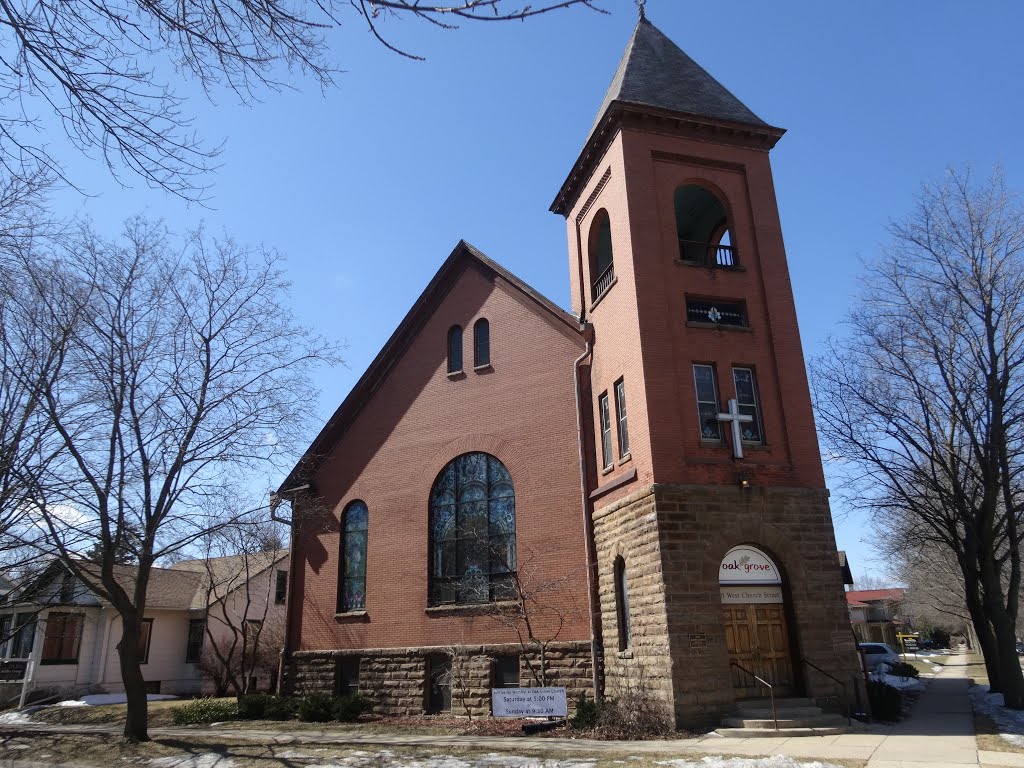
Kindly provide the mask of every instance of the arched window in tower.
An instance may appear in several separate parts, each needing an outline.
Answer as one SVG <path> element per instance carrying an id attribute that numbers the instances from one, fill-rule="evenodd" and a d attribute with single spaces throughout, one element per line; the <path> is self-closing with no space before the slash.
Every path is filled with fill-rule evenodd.
<path id="1" fill-rule="evenodd" d="M 512 597 L 516 566 L 515 515 L 515 495 L 511 477 L 501 461 L 486 453 L 477 452 L 459 455 L 439 473 L 432 487 L 429 502 L 430 561 L 429 566 L 429 605 L 485 603 Z"/>
<path id="2" fill-rule="evenodd" d="M 366 586 L 366 573 L 368 522 L 368 508 L 364 501 L 357 500 L 351 502 L 345 509 L 342 517 L 341 526 L 340 554 L 338 611 L 342 613 L 365 610 Z"/>
<path id="3" fill-rule="evenodd" d="M 490 346 L 489 323 L 487 319 L 481 317 L 474 325 L 474 367 L 478 368 L 490 365 Z"/>
<path id="4" fill-rule="evenodd" d="M 589 252 L 590 272 L 592 280 L 592 302 L 596 302 L 611 286 L 615 279 L 614 270 L 611 231 L 609 215 L 605 209 L 600 209 L 595 215 L 591 225 L 589 237 Z"/>
<path id="5" fill-rule="evenodd" d="M 614 580 L 618 637 L 618 651 L 625 651 L 631 647 L 631 631 L 625 561 L 620 555 L 615 559 L 613 572 Z"/>
<path id="6" fill-rule="evenodd" d="M 463 332 L 462 327 L 458 325 L 454 325 L 449 329 L 447 340 L 448 364 L 448 373 L 460 373 L 463 369 L 462 346 Z"/>
<path id="7" fill-rule="evenodd" d="M 704 187 L 696 185 L 685 185 L 677 188 L 674 197 L 674 203 L 680 259 L 685 262 L 711 267 L 730 268 L 737 265 L 726 209 L 718 197 Z"/>

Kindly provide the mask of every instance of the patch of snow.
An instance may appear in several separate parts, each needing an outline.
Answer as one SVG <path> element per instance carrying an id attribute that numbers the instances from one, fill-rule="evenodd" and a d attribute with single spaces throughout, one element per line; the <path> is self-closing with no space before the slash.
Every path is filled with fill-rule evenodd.
<path id="1" fill-rule="evenodd" d="M 83 696 L 76 700 L 72 700 L 60 702 L 54 705 L 58 707 L 70 707 L 93 706 L 116 704 L 122 704 L 126 703 L 126 694 L 95 694 Z M 176 700 L 178 696 L 157 694 L 148 694 L 147 701 Z"/>
<path id="2" fill-rule="evenodd" d="M 22 711 L 11 711 L 0 714 L 0 724 L 21 724 L 33 722 L 27 713 Z"/>
<path id="3" fill-rule="evenodd" d="M 665 761 L 658 761 L 656 765 L 669 766 L 673 768 L 842 768 L 834 763 L 810 762 L 798 762 L 789 756 L 775 755 L 770 757 L 738 758 L 726 758 L 714 756 L 706 756 L 697 761 L 682 760 L 678 759 Z"/>
<path id="4" fill-rule="evenodd" d="M 1002 694 L 990 693 L 988 686 L 972 686 L 969 692 L 972 704 L 976 713 L 988 716 L 995 722 L 999 730 L 999 735 L 1006 741 L 1018 747 L 1024 747 L 1024 711 L 1012 710 L 1005 708 Z"/>
<path id="5" fill-rule="evenodd" d="M 909 677 L 903 677 L 887 673 L 888 665 L 883 664 L 878 671 L 870 673 L 870 678 L 888 685 L 901 691 L 916 692 L 923 691 L 926 686 L 925 682 L 917 678 Z"/>
<path id="6" fill-rule="evenodd" d="M 372 755 L 362 752 L 358 755 L 351 753 L 346 757 L 336 757 L 311 768 L 401 768 L 479 768 L 483 766 L 490 768 L 595 768 L 597 761 L 593 758 L 558 760 L 549 760 L 512 755 L 492 753 L 471 761 L 443 754 L 412 757 L 397 757 L 390 752 L 385 756 L 383 752 Z"/>
<path id="7" fill-rule="evenodd" d="M 148 765 L 158 768 L 234 768 L 235 764 L 230 758 L 216 753 L 206 753 L 198 755 L 191 755 L 171 756 L 149 760 Z"/>
<path id="8" fill-rule="evenodd" d="M 280 759 L 305 760 L 315 760 L 319 758 L 311 754 L 301 752 L 293 750 L 287 750 L 283 752 L 275 753 L 274 757 Z"/>

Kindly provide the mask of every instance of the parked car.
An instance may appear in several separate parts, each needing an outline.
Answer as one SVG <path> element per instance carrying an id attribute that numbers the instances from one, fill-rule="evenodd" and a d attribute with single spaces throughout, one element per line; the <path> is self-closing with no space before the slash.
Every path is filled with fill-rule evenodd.
<path id="1" fill-rule="evenodd" d="M 860 643 L 859 648 L 863 655 L 865 661 L 865 665 L 869 671 L 876 671 L 880 664 L 894 664 L 899 663 L 901 659 L 899 655 L 892 647 L 885 643 Z"/>

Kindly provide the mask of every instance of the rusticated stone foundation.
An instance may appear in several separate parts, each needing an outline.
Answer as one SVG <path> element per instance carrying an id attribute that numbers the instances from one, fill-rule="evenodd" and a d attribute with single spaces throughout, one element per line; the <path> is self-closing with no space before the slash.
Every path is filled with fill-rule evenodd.
<path id="1" fill-rule="evenodd" d="M 451 713 L 457 715 L 467 714 L 467 708 L 473 716 L 489 715 L 494 659 L 499 656 L 519 655 L 520 659 L 520 685 L 527 688 L 539 685 L 533 674 L 540 675 L 540 660 L 537 652 L 526 652 L 516 644 L 445 647 L 398 648 L 295 652 L 286 663 L 284 686 L 286 695 L 335 694 L 339 689 L 339 666 L 343 658 L 359 657 L 358 691 L 369 700 L 374 714 L 398 716 L 421 715 L 427 710 L 429 662 L 430 658 L 445 657 L 452 659 L 451 687 L 452 691 Z M 592 668 L 590 646 L 585 643 L 550 643 L 545 654 L 547 685 L 566 687 L 570 706 L 580 696 L 592 697 Z"/>
<path id="2" fill-rule="evenodd" d="M 767 551 L 783 572 L 783 590 L 788 620 L 791 658 L 798 695 L 809 696 L 828 709 L 841 709 L 853 702 L 859 682 L 857 657 L 844 597 L 826 490 L 655 484 L 594 511 L 594 529 L 597 548 L 607 696 L 640 688 L 672 710 L 678 727 L 693 728 L 718 725 L 735 705 L 722 619 L 719 580 L 720 561 L 732 546 L 747 543 Z M 613 566 L 618 556 L 625 561 L 632 642 L 628 650 L 620 651 Z M 827 675 L 843 681 L 844 688 Z"/>

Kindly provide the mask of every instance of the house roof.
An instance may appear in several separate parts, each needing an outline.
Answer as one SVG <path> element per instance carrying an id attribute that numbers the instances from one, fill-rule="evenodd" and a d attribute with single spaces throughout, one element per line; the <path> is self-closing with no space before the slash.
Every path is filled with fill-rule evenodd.
<path id="1" fill-rule="evenodd" d="M 845 593 L 848 604 L 865 603 L 880 601 L 903 601 L 905 596 L 904 590 L 900 588 L 851 591 Z"/>
<path id="2" fill-rule="evenodd" d="M 193 595 L 190 608 L 195 609 L 205 609 L 210 602 L 222 599 L 231 592 L 241 587 L 247 582 L 282 560 L 288 557 L 288 550 L 276 550 L 276 551 L 237 555 L 206 559 L 186 560 L 173 564 L 170 570 L 187 572 L 199 576 L 199 583 Z"/>
<path id="3" fill-rule="evenodd" d="M 189 609 L 193 607 L 194 598 L 202 585 L 201 575 L 193 572 L 155 567 L 151 569 L 147 588 L 146 603 L 147 608 L 174 609 Z M 137 566 L 132 565 L 114 565 L 114 576 L 119 585 L 130 594 L 134 590 L 138 572 Z M 88 576 L 97 581 L 100 577 L 100 568 L 98 564 L 85 561 L 78 561 L 76 566 Z"/>
<path id="4" fill-rule="evenodd" d="M 689 123 L 715 127 L 717 141 L 730 134 L 757 135 L 762 146 L 771 148 L 785 132 L 766 123 L 647 19 L 641 15 L 599 108 L 579 156 L 551 206 L 553 212 L 565 215 L 573 204 L 583 183 L 615 133 L 613 129 L 627 112 L 684 120 Z"/>
<path id="5" fill-rule="evenodd" d="M 415 337 L 465 269 L 476 268 L 489 275 L 499 277 L 527 299 L 528 304 L 568 332 L 580 336 L 582 345 L 582 330 L 577 319 L 466 241 L 461 239 L 441 266 L 378 354 L 278 488 L 278 495 L 305 483 L 319 467 L 384 381 L 405 352 Z"/>

